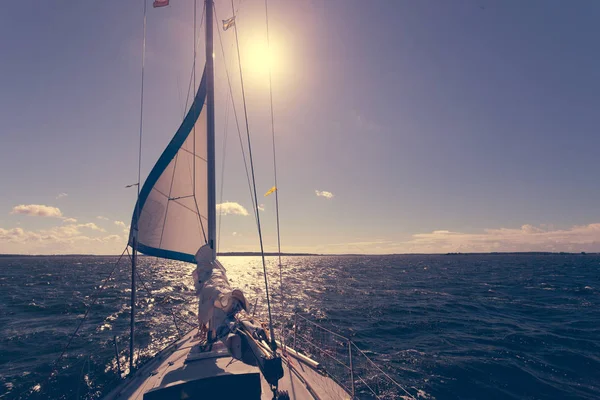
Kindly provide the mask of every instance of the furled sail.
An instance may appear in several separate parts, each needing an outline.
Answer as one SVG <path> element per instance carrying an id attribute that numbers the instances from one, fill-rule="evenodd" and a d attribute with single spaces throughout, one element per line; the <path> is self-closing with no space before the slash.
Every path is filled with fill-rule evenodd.
<path id="1" fill-rule="evenodd" d="M 137 226 L 137 248 L 142 254 L 195 263 L 195 255 L 199 248 L 207 243 L 208 228 L 207 163 L 207 132 L 205 100 L 206 96 L 206 77 L 204 73 L 192 105 L 176 133 L 152 169 L 141 190 L 132 219 L 129 242 L 132 246 L 135 232 Z"/>
<path id="2" fill-rule="evenodd" d="M 196 255 L 197 267 L 192 274 L 199 299 L 199 305 L 198 318 L 200 326 L 207 326 L 216 333 L 216 337 L 220 338 L 226 335 L 229 330 L 229 322 L 233 321 L 233 316 L 241 310 L 248 311 L 248 303 L 242 291 L 239 289 L 232 288 L 228 280 L 225 269 L 218 260 L 211 260 L 212 251 L 207 244 L 199 249 Z"/>

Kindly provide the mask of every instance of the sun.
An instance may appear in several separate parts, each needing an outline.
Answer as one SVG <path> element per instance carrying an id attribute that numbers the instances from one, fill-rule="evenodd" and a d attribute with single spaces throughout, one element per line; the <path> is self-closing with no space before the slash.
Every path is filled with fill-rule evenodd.
<path id="1" fill-rule="evenodd" d="M 257 83 L 268 83 L 270 73 L 273 74 L 277 66 L 276 59 L 272 46 L 271 48 L 265 38 L 263 41 L 257 38 L 253 38 L 245 45 L 244 56 L 242 62 L 243 69 L 249 80 L 255 81 Z"/>
<path id="2" fill-rule="evenodd" d="M 297 66 L 295 55 L 289 50 L 298 48 L 288 34 L 272 30 L 268 41 L 265 32 L 258 30 L 244 36 L 240 42 L 241 64 L 244 82 L 263 93 L 268 93 L 269 84 L 274 92 L 281 91 L 285 87 L 287 91 L 292 90 Z M 236 55 L 236 49 L 232 47 L 234 58 Z M 232 68 L 237 70 L 236 66 Z"/>

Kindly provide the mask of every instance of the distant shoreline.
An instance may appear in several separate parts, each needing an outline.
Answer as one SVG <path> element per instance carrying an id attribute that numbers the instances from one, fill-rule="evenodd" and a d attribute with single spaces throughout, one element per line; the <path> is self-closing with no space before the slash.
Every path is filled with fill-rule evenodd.
<path id="1" fill-rule="evenodd" d="M 435 255 L 442 256 L 465 256 L 488 255 L 600 255 L 600 252 L 482 252 L 478 253 L 402 253 L 380 254 L 358 254 L 354 253 L 344 254 L 329 254 L 307 253 L 281 253 L 281 256 L 317 256 L 321 257 L 336 256 L 359 256 L 363 257 L 376 256 L 431 256 Z M 0 254 L 0 258 L 17 257 L 117 257 L 120 255 L 69 254 L 41 254 L 37 255 L 25 254 Z M 226 252 L 217 254 L 219 256 L 260 256 L 261 252 Z M 277 252 L 265 252 L 264 256 L 278 256 Z M 148 257 L 143 255 L 141 257 Z"/>

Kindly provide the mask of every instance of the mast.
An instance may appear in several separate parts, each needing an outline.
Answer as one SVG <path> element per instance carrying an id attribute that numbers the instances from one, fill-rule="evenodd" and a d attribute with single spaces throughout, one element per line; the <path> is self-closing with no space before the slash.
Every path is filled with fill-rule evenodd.
<path id="1" fill-rule="evenodd" d="M 207 95 L 206 99 L 207 113 L 207 142 L 208 196 L 208 243 L 212 250 L 212 260 L 216 259 L 216 188 L 215 165 L 215 121 L 214 82 L 213 34 L 213 0 L 205 0 L 206 14 L 206 59 Z"/>

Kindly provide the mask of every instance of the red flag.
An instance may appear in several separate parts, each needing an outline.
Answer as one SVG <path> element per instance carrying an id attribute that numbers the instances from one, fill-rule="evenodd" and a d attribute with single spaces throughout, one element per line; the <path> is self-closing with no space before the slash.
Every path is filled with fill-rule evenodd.
<path id="1" fill-rule="evenodd" d="M 156 0 L 153 2 L 153 6 L 154 8 L 168 6 L 169 4 L 169 0 Z"/>

